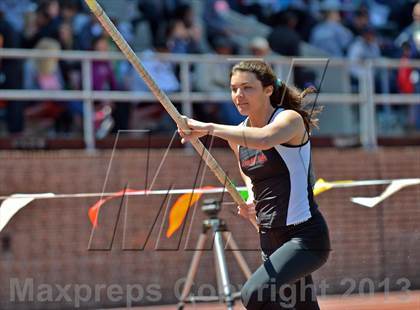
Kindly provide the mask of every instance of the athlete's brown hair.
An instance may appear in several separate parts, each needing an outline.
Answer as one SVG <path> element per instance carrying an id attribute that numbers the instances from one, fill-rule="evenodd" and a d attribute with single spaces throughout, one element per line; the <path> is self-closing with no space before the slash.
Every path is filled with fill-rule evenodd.
<path id="1" fill-rule="evenodd" d="M 257 79 L 261 82 L 263 87 L 273 86 L 273 92 L 270 98 L 270 104 L 274 107 L 280 106 L 285 109 L 290 109 L 299 113 L 302 117 L 308 132 L 311 127 L 318 127 L 318 120 L 316 116 L 321 110 L 321 108 L 314 108 L 310 111 L 304 107 L 303 98 L 309 93 L 317 92 L 314 87 L 310 87 L 302 91 L 293 86 L 289 86 L 277 78 L 270 65 L 263 61 L 257 60 L 248 60 L 244 61 L 241 61 L 232 68 L 230 76 L 231 76 L 237 71 L 249 72 L 254 73 Z"/>

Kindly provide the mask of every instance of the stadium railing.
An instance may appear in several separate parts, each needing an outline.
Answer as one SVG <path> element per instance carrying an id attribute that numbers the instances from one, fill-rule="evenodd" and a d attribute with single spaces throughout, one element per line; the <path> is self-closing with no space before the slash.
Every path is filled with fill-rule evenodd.
<path id="1" fill-rule="evenodd" d="M 82 69 L 82 90 L 46 91 L 42 90 L 0 89 L 0 99 L 5 101 L 28 100 L 34 101 L 41 100 L 82 100 L 84 113 L 83 132 L 85 145 L 88 150 L 95 150 L 95 138 L 93 124 L 93 100 L 134 101 L 155 100 L 154 96 L 149 92 L 117 91 L 92 91 L 91 64 L 93 60 L 125 60 L 124 56 L 118 52 L 70 51 L 54 51 L 19 49 L 0 49 L 0 58 L 25 59 L 54 57 L 64 60 L 80 61 Z M 311 95 L 319 104 L 348 105 L 359 105 L 359 118 L 360 124 L 358 130 L 359 139 L 364 148 L 373 149 L 377 147 L 377 139 L 375 110 L 377 105 L 409 105 L 420 104 L 419 94 L 389 94 L 387 70 L 398 69 L 401 65 L 400 60 L 388 59 L 373 59 L 360 63 L 364 73 L 360 75 L 358 93 L 345 92 L 341 90 L 333 92 L 325 91 L 321 84 L 320 95 Z M 226 85 L 226 92 L 201 92 L 193 91 L 191 71 L 192 66 L 204 63 L 234 63 L 244 59 L 250 59 L 254 57 L 243 55 L 221 56 L 210 54 L 185 55 L 181 54 L 156 54 L 156 58 L 179 65 L 181 91 L 168 94 L 169 99 L 182 103 L 182 114 L 189 116 L 193 113 L 193 103 L 214 102 L 221 102 L 230 100 L 229 85 Z M 288 68 L 283 75 L 286 81 L 293 80 L 293 66 L 318 66 L 317 79 L 320 83 L 322 79 L 322 73 L 326 65 L 330 68 L 336 68 L 344 74 L 346 82 L 350 80 L 349 67 L 355 65 L 343 59 L 332 59 L 318 58 L 290 58 L 279 56 L 271 56 L 264 59 L 277 68 Z M 375 93 L 375 87 L 374 74 L 375 70 L 382 70 L 381 76 L 383 88 L 382 93 Z M 420 70 L 420 60 L 412 60 L 404 64 Z"/>

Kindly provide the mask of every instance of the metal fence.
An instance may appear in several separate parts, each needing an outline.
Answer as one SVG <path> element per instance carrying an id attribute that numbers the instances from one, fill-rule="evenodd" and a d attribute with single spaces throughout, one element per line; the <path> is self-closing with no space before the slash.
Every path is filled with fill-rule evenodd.
<path id="1" fill-rule="evenodd" d="M 56 51 L 13 49 L 0 49 L 0 58 L 24 59 L 53 57 L 64 60 L 80 61 L 82 69 L 82 90 L 47 91 L 41 90 L 0 90 L 0 99 L 9 101 L 18 100 L 83 100 L 83 127 L 84 141 L 87 149 L 92 151 L 95 147 L 95 138 L 93 124 L 93 100 L 131 101 L 154 100 L 153 94 L 146 92 L 120 91 L 93 91 L 91 76 L 92 60 L 125 60 L 124 56 L 118 52 L 105 53 L 89 51 Z M 360 125 L 358 130 L 361 144 L 366 148 L 372 149 L 377 147 L 377 140 L 375 110 L 377 104 L 406 104 L 411 105 L 420 103 L 420 94 L 388 94 L 386 78 L 388 70 L 397 69 L 402 65 L 399 60 L 384 59 L 366 60 L 361 64 L 364 72 L 359 77 L 359 88 L 358 93 L 352 93 L 348 91 L 326 91 L 322 85 L 320 94 L 315 96 L 318 104 L 353 105 L 358 105 Z M 195 55 L 169 54 L 156 54 L 156 58 L 179 65 L 180 71 L 180 83 L 181 87 L 179 92 L 168 94 L 170 99 L 182 103 L 182 113 L 188 116 L 192 115 L 193 103 L 229 101 L 230 97 L 227 84 L 226 92 L 199 92 L 193 91 L 191 83 L 191 68 L 195 65 L 205 63 L 233 63 L 243 59 L 248 59 L 252 57 L 240 56 L 221 56 L 206 54 Z M 345 60 L 339 59 L 313 58 L 289 58 L 278 56 L 264 58 L 275 67 L 277 72 L 283 70 L 282 74 L 286 81 L 293 80 L 293 70 L 290 69 L 296 66 L 309 66 L 318 67 L 318 80 L 320 80 L 322 70 L 328 65 L 328 70 L 335 68 L 347 82 L 350 78 L 349 69 L 352 64 Z M 382 83 L 385 87 L 381 94 L 375 93 L 374 80 L 374 70 L 382 70 Z M 414 60 L 405 64 L 420 70 L 420 60 Z"/>

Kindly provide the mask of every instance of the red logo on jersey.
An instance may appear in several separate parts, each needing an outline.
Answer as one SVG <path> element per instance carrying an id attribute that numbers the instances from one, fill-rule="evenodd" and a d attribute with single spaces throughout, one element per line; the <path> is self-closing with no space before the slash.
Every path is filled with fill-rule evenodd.
<path id="1" fill-rule="evenodd" d="M 252 157 L 241 161 L 241 166 L 244 168 L 248 168 L 254 166 L 260 166 L 268 160 L 268 159 L 264 153 L 263 152 L 259 152 L 254 156 Z"/>

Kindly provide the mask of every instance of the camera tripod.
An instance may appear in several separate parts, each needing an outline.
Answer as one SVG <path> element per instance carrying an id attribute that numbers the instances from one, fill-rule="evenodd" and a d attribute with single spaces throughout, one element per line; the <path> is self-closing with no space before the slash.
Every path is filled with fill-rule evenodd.
<path id="1" fill-rule="evenodd" d="M 206 302 L 218 301 L 226 303 L 228 310 L 233 310 L 235 300 L 240 298 L 240 292 L 233 292 L 228 273 L 223 243 L 223 236 L 226 241 L 226 247 L 229 246 L 233 251 L 234 256 L 240 267 L 243 273 L 247 279 L 251 276 L 251 272 L 234 239 L 228 230 L 224 221 L 217 216 L 221 208 L 219 202 L 212 199 L 208 199 L 203 202 L 202 211 L 206 213 L 209 217 L 203 221 L 203 229 L 198 239 L 194 255 L 192 259 L 178 305 L 178 310 L 183 310 L 185 303 Z M 205 243 L 210 229 L 214 234 L 214 243 L 213 249 L 215 257 L 215 264 L 219 296 L 189 296 L 202 254 L 204 250 Z"/>

